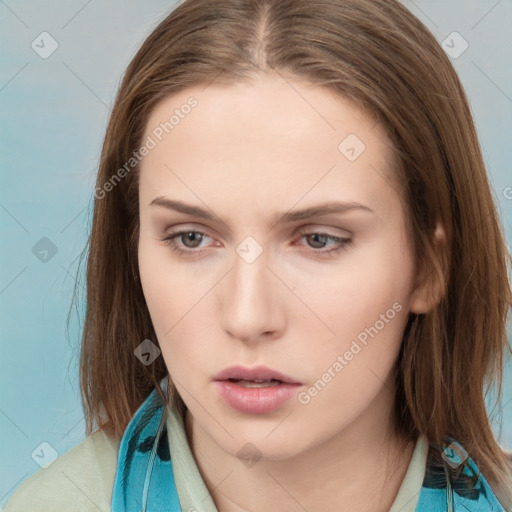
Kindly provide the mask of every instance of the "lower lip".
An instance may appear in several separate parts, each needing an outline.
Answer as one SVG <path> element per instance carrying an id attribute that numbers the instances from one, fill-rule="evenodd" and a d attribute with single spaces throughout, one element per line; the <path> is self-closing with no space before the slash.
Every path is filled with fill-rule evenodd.
<path id="1" fill-rule="evenodd" d="M 216 381 L 220 394 L 226 403 L 234 409 L 240 412 L 252 414 L 264 414 L 274 411 L 295 395 L 300 384 L 283 383 L 273 386 L 255 388 L 244 387 L 234 382 L 225 380 L 223 381 Z"/>

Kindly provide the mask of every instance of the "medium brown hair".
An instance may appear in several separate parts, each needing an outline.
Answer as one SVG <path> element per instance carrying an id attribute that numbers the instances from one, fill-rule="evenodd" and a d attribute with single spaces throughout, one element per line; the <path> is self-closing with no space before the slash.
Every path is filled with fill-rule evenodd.
<path id="1" fill-rule="evenodd" d="M 506 327 L 512 296 L 507 271 L 510 261 L 465 92 L 451 62 L 428 29 L 399 2 L 388 0 L 187 0 L 170 13 L 151 33 L 126 69 L 107 128 L 97 178 L 97 187 L 103 191 L 95 200 L 87 266 L 87 305 L 80 364 L 81 385 L 88 434 L 92 432 L 93 424 L 120 437 L 137 408 L 155 387 L 163 396 L 159 383 L 168 374 L 162 356 L 146 367 L 134 355 L 135 348 L 146 338 L 158 343 L 140 284 L 137 259 L 138 229 L 138 169 L 137 165 L 105 192 L 104 186 L 140 147 L 149 115 L 160 99 L 190 86 L 220 80 L 227 82 L 247 81 L 259 73 L 270 71 L 329 88 L 356 102 L 385 127 L 397 156 L 396 176 L 402 184 L 410 236 L 419 268 L 443 291 L 438 304 L 427 314 L 410 315 L 396 367 L 396 422 L 398 431 L 412 438 L 423 435 L 440 446 L 446 434 L 460 442 L 477 463 L 503 503 L 511 503 L 511 462 L 494 437 L 486 408 L 485 396 L 494 383 L 501 399 L 502 374 L 508 345 Z M 436 222 L 441 222 L 446 234 L 445 244 L 436 248 L 433 237 Z M 185 407 L 170 381 L 170 399 L 180 408 Z"/>

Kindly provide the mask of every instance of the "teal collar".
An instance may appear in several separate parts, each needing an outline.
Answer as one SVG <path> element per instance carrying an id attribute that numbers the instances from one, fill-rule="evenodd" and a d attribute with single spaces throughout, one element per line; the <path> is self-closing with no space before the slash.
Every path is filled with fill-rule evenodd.
<path id="1" fill-rule="evenodd" d="M 113 490 L 111 512 L 182 512 L 175 483 L 166 426 L 167 408 L 157 391 L 153 390 L 134 415 L 124 433 L 119 446 L 118 463 Z M 447 436 L 443 451 L 432 445 L 427 460 L 426 472 L 415 512 L 505 512 L 483 475 L 479 471 L 475 463 L 466 453 L 461 445 Z"/>

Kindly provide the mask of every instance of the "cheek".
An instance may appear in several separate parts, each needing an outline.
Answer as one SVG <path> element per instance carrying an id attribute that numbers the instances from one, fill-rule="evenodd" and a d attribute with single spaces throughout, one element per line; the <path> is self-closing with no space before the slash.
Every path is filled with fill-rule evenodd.
<path id="1" fill-rule="evenodd" d="M 393 384 L 392 371 L 399 352 L 408 313 L 397 290 L 390 286 L 388 281 L 384 280 L 379 283 L 379 289 L 372 287 L 368 290 L 353 289 L 358 295 L 358 302 L 343 298 L 338 306 L 336 320 L 331 324 L 336 334 L 322 344 L 320 350 L 305 346 L 303 351 L 308 352 L 308 386 L 302 398 L 310 417 L 318 417 L 328 410 L 333 412 L 325 427 L 327 430 L 340 422 L 349 422 L 363 412 L 379 393 L 393 393 Z"/>
<path id="2" fill-rule="evenodd" d="M 381 331 L 387 331 L 393 337 L 399 336 L 405 325 L 413 279 L 413 266 L 409 253 L 403 250 L 398 242 L 390 237 L 389 239 L 383 238 L 342 260 L 342 264 L 332 267 L 332 273 L 315 280 L 315 286 L 305 283 L 311 307 L 332 329 L 342 344 L 353 338 L 377 322 L 379 327 L 385 326 Z M 381 315 L 386 316 L 381 321 Z"/>
<path id="3" fill-rule="evenodd" d="M 319 285 L 323 293 L 316 293 L 314 307 L 334 332 L 312 356 L 311 361 L 316 361 L 315 368 L 309 375 L 311 381 L 318 379 L 330 368 L 337 376 L 331 390 L 336 388 L 348 399 L 355 394 L 372 394 L 375 386 L 381 386 L 397 358 L 408 317 L 413 268 L 409 253 L 401 249 L 398 242 L 390 238 L 381 240 L 366 251 L 359 252 L 356 258 L 337 268 L 332 278 Z"/>
<path id="4" fill-rule="evenodd" d="M 187 265 L 180 267 L 171 256 L 171 249 L 166 247 L 160 242 L 152 240 L 142 235 L 139 242 L 138 260 L 142 287 L 146 302 L 157 333 L 161 335 L 166 333 L 187 314 L 190 309 L 203 297 L 210 287 L 209 282 L 212 278 L 202 278 L 199 272 L 190 273 Z"/>
<path id="5" fill-rule="evenodd" d="M 181 268 L 172 260 L 167 250 L 152 240 L 145 240 L 142 235 L 139 244 L 139 269 L 143 293 L 165 362 L 169 372 L 176 376 L 185 375 L 193 370 L 196 363 L 204 358 L 208 345 L 205 341 L 208 337 L 209 322 L 199 321 L 208 317 L 206 312 L 201 310 L 206 303 L 202 300 L 216 281 L 212 276 L 202 278 L 199 272 L 190 273 L 187 268 Z"/>

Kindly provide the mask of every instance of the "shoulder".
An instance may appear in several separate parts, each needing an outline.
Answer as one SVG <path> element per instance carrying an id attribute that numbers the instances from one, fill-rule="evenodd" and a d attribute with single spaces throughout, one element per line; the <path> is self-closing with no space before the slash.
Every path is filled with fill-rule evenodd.
<path id="1" fill-rule="evenodd" d="M 435 510 L 445 510 L 446 504 L 451 502 L 451 510 L 457 511 L 500 512 L 506 512 L 505 503 L 500 501 L 487 480 L 473 459 L 464 448 L 461 443 L 446 435 L 446 441 L 441 448 L 432 443 L 430 445 L 424 479 L 417 510 L 419 512 Z"/>
<path id="2" fill-rule="evenodd" d="M 106 435 L 103 431 L 96 431 L 79 444 L 55 460 L 48 468 L 39 470 L 28 478 L 17 488 L 4 508 L 4 512 L 61 512 L 71 511 L 82 512 L 110 510 L 110 505 L 117 464 L 117 457 L 120 440 Z"/>

